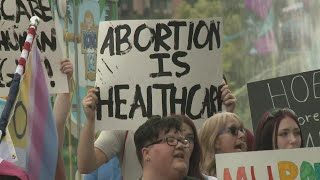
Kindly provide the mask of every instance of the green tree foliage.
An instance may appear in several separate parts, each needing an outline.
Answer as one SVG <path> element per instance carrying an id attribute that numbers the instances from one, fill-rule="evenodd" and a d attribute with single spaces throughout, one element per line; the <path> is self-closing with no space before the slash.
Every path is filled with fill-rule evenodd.
<path id="1" fill-rule="evenodd" d="M 219 17 L 223 17 L 223 55 L 222 53 L 223 61 L 223 70 L 225 75 L 227 76 L 228 82 L 231 88 L 236 95 L 240 94 L 247 99 L 247 95 L 244 93 L 243 88 L 250 73 L 242 70 L 254 60 L 248 53 L 250 48 L 247 42 L 249 41 L 247 35 L 245 14 L 243 1 L 233 0 L 224 1 L 220 0 L 198 0 L 195 4 L 191 5 L 187 1 L 183 1 L 175 13 L 175 18 L 198 18 Z M 237 104 L 236 113 L 240 115 L 245 121 L 246 127 L 251 127 L 250 116 L 248 102 L 242 103 L 242 99 L 237 96 L 238 100 Z"/>
<path id="2" fill-rule="evenodd" d="M 318 50 L 320 46 L 318 42 L 313 40 L 320 36 L 319 24 L 317 18 L 319 17 L 320 1 L 316 0 L 297 0 L 293 1 L 289 0 L 269 1 L 252 1 L 252 3 L 258 3 L 260 7 L 256 8 L 259 13 L 245 7 L 245 0 L 198 0 L 193 4 L 187 3 L 191 0 L 184 0 L 175 13 L 175 18 L 192 18 L 223 17 L 223 69 L 233 92 L 237 98 L 237 105 L 236 112 L 243 120 L 247 127 L 251 128 L 251 119 L 247 92 L 246 83 L 291 74 L 312 70 L 319 69 L 320 65 L 318 58 L 320 54 Z M 265 51 L 257 51 L 255 44 L 257 40 L 261 40 L 265 36 L 269 37 L 262 41 L 259 45 L 267 47 L 273 47 Z M 265 16 L 256 15 L 265 10 Z"/>

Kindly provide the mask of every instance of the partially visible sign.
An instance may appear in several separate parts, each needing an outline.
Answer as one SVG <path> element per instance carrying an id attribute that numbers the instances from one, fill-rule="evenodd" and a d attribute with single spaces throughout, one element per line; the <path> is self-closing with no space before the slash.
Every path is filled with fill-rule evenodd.
<path id="1" fill-rule="evenodd" d="M 44 0 L 38 0 L 34 1 L 26 0 L 0 0 L 0 55 L 1 53 L 0 62 L 0 96 L 4 96 L 8 95 L 9 89 L 17 63 L 22 51 L 24 42 L 27 35 L 27 31 L 30 21 L 29 21 L 32 16 L 38 16 L 41 20 L 37 30 L 38 36 L 36 40 L 39 48 L 41 51 L 43 66 L 46 70 L 47 82 L 50 93 L 61 93 L 68 92 L 68 85 L 66 76 L 60 72 L 60 61 L 63 59 L 61 49 L 56 38 L 56 32 L 50 7 L 48 1 Z"/>
<path id="2" fill-rule="evenodd" d="M 297 113 L 299 122 L 301 126 L 303 135 L 304 142 L 307 147 L 311 147 L 320 146 L 320 108 L 320 70 L 315 70 L 281 77 L 250 83 L 247 84 L 250 107 L 253 126 L 255 128 L 257 125 L 259 120 L 264 112 L 272 108 L 280 108 L 289 107 Z"/>
<path id="3" fill-rule="evenodd" d="M 319 155 L 320 148 L 301 148 L 299 149 L 293 149 L 262 151 L 255 151 L 239 153 L 231 153 L 217 154 L 216 156 L 217 178 L 220 180 L 245 180 L 249 179 L 256 180 L 274 180 L 272 179 L 281 180 L 289 180 L 298 179 L 303 180 L 320 179 L 320 160 Z"/>

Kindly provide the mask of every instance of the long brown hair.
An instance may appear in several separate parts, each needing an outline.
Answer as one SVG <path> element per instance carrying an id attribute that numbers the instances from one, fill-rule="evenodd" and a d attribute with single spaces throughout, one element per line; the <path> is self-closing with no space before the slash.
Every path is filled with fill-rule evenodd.
<path id="1" fill-rule="evenodd" d="M 184 115 L 172 115 L 172 117 L 174 117 L 187 125 L 190 126 L 193 132 L 194 138 L 194 147 L 190 157 L 189 164 L 188 176 L 197 178 L 201 180 L 203 180 L 205 179 L 200 170 L 200 162 L 202 158 L 202 154 L 201 147 L 199 143 L 199 140 L 197 130 L 192 120 L 186 116 Z"/>
<path id="2" fill-rule="evenodd" d="M 298 118 L 294 111 L 288 108 L 274 108 L 276 109 L 271 109 L 265 112 L 260 119 L 257 127 L 255 131 L 256 146 L 255 150 L 269 150 L 278 149 L 277 144 L 277 135 L 280 122 L 287 116 L 292 118 L 298 126 L 300 130 L 301 144 L 300 148 L 304 146 L 302 134 L 300 125 L 298 121 Z"/>

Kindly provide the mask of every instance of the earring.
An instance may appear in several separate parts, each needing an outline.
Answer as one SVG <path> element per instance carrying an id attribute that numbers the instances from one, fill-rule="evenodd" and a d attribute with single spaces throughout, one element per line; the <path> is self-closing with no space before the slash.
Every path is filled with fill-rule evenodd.
<path id="1" fill-rule="evenodd" d="M 146 160 L 148 163 L 150 161 L 150 157 L 147 157 Z"/>

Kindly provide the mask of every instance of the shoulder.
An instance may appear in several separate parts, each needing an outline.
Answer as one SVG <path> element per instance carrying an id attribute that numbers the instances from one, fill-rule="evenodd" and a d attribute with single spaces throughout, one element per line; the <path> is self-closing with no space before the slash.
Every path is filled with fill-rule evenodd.
<path id="1" fill-rule="evenodd" d="M 95 147 L 97 147 L 105 152 L 110 151 L 121 152 L 121 149 L 124 144 L 126 137 L 126 131 L 124 130 L 117 130 L 105 131 L 105 130 L 101 132 L 99 136 L 95 142 Z M 114 148 L 109 148 L 112 147 Z"/>
<path id="2" fill-rule="evenodd" d="M 122 139 L 124 140 L 126 135 L 128 131 L 124 130 L 103 130 L 100 134 L 98 138 L 99 139 L 105 139 L 110 140 L 110 139 L 114 140 L 118 139 Z"/>

